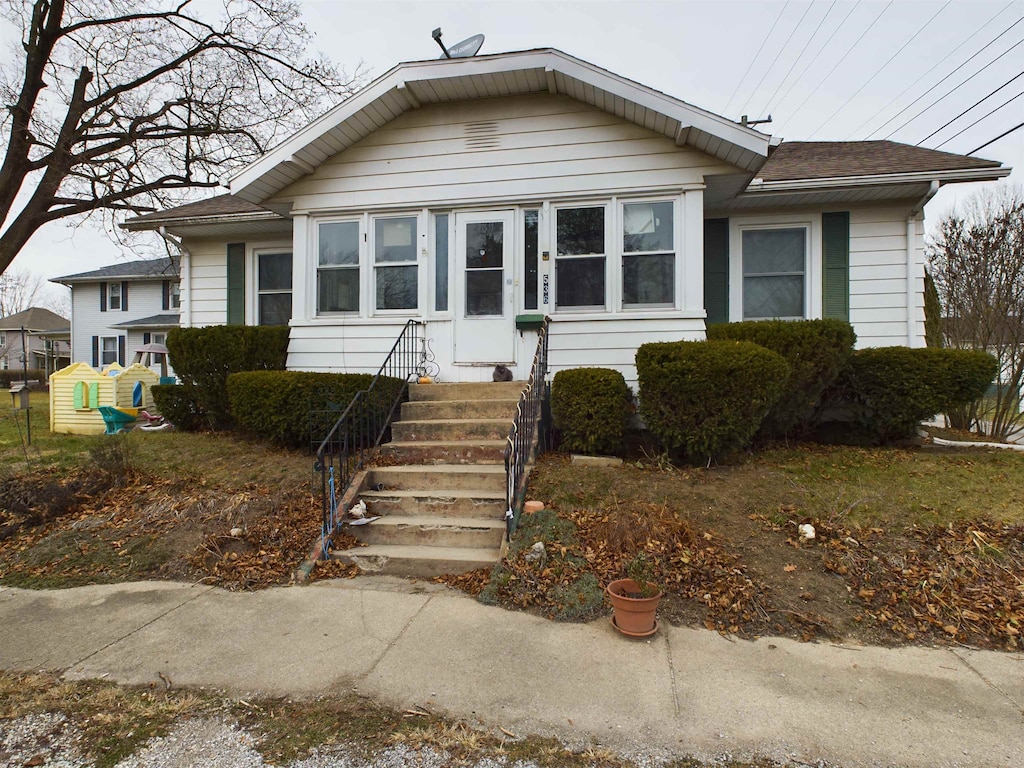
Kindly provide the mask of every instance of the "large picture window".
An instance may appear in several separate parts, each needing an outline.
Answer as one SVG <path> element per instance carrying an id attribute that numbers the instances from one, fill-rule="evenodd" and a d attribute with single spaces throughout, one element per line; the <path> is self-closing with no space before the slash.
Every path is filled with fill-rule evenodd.
<path id="1" fill-rule="evenodd" d="M 317 309 L 318 313 L 359 312 L 359 251 L 360 225 L 358 221 L 324 222 L 318 225 Z"/>
<path id="2" fill-rule="evenodd" d="M 671 306 L 674 301 L 675 261 L 673 204 L 669 202 L 623 204 L 623 250 L 622 254 L 623 306 Z"/>
<path id="3" fill-rule="evenodd" d="M 257 309 L 257 324 L 262 325 L 287 325 L 292 315 L 292 253 L 274 252 L 272 253 L 257 253 L 257 290 L 258 300 Z"/>
<path id="4" fill-rule="evenodd" d="M 805 285 L 808 236 L 806 226 L 792 228 L 748 229 L 742 230 L 743 320 L 770 319 L 800 319 L 805 317 Z"/>
<path id="5" fill-rule="evenodd" d="M 418 304 L 417 221 L 416 217 L 378 218 L 374 223 L 374 250 L 376 310 L 401 310 L 416 309 Z"/>
<path id="6" fill-rule="evenodd" d="M 562 208 L 556 209 L 556 307 L 561 308 L 578 308 L 603 309 L 606 303 L 605 252 L 605 228 L 606 210 L 604 206 Z"/>

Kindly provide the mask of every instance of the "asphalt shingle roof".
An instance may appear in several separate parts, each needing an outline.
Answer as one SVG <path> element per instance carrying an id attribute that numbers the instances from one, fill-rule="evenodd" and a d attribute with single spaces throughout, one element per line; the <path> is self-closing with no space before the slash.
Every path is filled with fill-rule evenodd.
<path id="1" fill-rule="evenodd" d="M 25 310 L 0 319 L 0 328 L 5 330 L 25 328 L 34 331 L 65 329 L 69 327 L 69 320 L 47 309 L 39 307 L 32 307 Z"/>
<path id="2" fill-rule="evenodd" d="M 176 260 L 169 257 L 164 258 L 124 262 L 107 266 L 96 270 L 54 278 L 54 282 L 70 282 L 100 280 L 120 278 L 137 279 L 142 278 L 165 279 L 174 279 L 178 277 Z"/>
<path id="3" fill-rule="evenodd" d="M 230 194 L 223 194 L 218 196 L 172 208 L 145 214 L 129 220 L 131 224 L 159 220 L 195 218 L 251 213 L 273 213 L 266 209 Z"/>
<path id="4" fill-rule="evenodd" d="M 148 327 L 157 328 L 178 327 L 180 320 L 178 314 L 175 313 L 171 314 L 160 314 L 156 315 L 115 324 L 110 327 L 118 328 L 146 328 Z"/>
<path id="5" fill-rule="evenodd" d="M 907 173 L 1001 167 L 999 162 L 950 153 L 888 141 L 841 142 L 784 142 L 773 151 L 757 176 L 766 182 Z"/>

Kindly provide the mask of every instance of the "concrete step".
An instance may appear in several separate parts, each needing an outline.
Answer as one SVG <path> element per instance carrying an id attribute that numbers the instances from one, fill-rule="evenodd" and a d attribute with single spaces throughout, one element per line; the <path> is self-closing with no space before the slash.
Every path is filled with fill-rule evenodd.
<path id="1" fill-rule="evenodd" d="M 382 483 L 384 492 L 399 490 L 414 490 L 425 493 L 434 490 L 446 492 L 461 490 L 491 491 L 503 493 L 507 481 L 503 466 L 487 465 L 478 466 L 462 464 L 436 464 L 427 466 L 408 465 L 371 468 L 368 484 L 372 487 Z"/>
<path id="2" fill-rule="evenodd" d="M 381 455 L 402 464 L 426 465 L 431 464 L 503 464 L 507 440 L 483 440 L 395 441 L 381 445 Z"/>
<path id="3" fill-rule="evenodd" d="M 363 571 L 373 573 L 430 578 L 444 574 L 454 574 L 496 565 L 500 557 L 500 547 L 483 548 L 413 546 L 375 544 L 331 553 L 331 558 L 357 564 Z"/>
<path id="4" fill-rule="evenodd" d="M 346 526 L 345 530 L 368 544 L 471 548 L 500 548 L 506 525 L 503 518 L 459 518 L 421 515 L 417 516 L 387 515 L 371 523 L 359 526 Z"/>
<path id="5" fill-rule="evenodd" d="M 526 382 L 480 382 L 476 383 L 448 383 L 410 384 L 410 400 L 414 401 L 459 400 L 505 400 L 518 401 L 520 394 L 526 386 Z"/>
<path id="6" fill-rule="evenodd" d="M 475 518 L 479 517 L 502 518 L 507 506 L 505 491 L 457 490 L 414 490 L 364 491 L 359 497 L 366 502 L 370 514 L 377 515 L 434 516 L 456 518 Z"/>
<path id="7" fill-rule="evenodd" d="M 491 419 L 505 419 L 510 425 L 516 413 L 517 399 L 507 400 L 495 399 L 491 400 L 428 400 L 407 402 L 402 405 L 401 420 Z"/>
<path id="8" fill-rule="evenodd" d="M 405 441 L 498 440 L 507 437 L 512 425 L 512 419 L 479 419 L 461 418 L 442 421 L 401 421 L 392 423 L 392 440 L 401 442 Z"/>

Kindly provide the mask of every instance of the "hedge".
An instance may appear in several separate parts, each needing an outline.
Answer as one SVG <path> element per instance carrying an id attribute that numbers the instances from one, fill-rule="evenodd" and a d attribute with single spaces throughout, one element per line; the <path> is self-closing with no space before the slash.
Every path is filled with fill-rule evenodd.
<path id="1" fill-rule="evenodd" d="M 854 419 L 879 444 L 912 437 L 921 421 L 967 404 L 983 396 L 998 370 L 996 358 L 983 351 L 939 348 L 884 347 L 864 349 L 856 352 L 837 387 L 837 404 L 852 413 Z"/>
<path id="2" fill-rule="evenodd" d="M 605 368 L 576 368 L 557 372 L 553 378 L 551 394 L 551 412 L 554 426 L 560 433 L 560 444 L 563 449 L 574 452 L 617 454 L 622 452 L 625 429 L 632 410 L 632 393 L 620 372 Z"/>
<path id="3" fill-rule="evenodd" d="M 154 385 L 151 389 L 156 408 L 176 429 L 192 432 L 199 431 L 207 427 L 208 423 L 203 412 L 193 397 L 194 390 L 180 385 Z"/>
<path id="4" fill-rule="evenodd" d="M 0 385 L 4 388 L 10 388 L 13 382 L 26 381 L 26 371 L 20 367 L 0 370 Z M 48 378 L 44 370 L 40 369 L 30 368 L 27 371 L 27 381 L 37 381 L 44 386 L 48 383 Z"/>
<path id="5" fill-rule="evenodd" d="M 701 342 L 665 342 L 644 344 L 637 350 L 636 361 L 639 377 L 640 413 L 652 434 L 668 452 L 695 463 L 719 460 L 749 444 L 767 412 L 780 396 L 789 373 L 789 366 L 780 355 L 751 342 L 714 340 Z"/>
<path id="6" fill-rule="evenodd" d="M 259 370 L 284 370 L 286 363 L 289 332 L 288 327 L 238 326 L 210 326 L 201 328 L 178 328 L 170 330 L 167 337 L 170 363 L 183 386 L 190 390 L 192 401 L 198 409 L 204 425 L 216 429 L 223 429 L 232 427 L 226 381 L 230 373 Z"/>
<path id="7" fill-rule="evenodd" d="M 762 436 L 780 438 L 805 435 L 810 428 L 824 393 L 835 383 L 853 355 L 856 333 L 847 321 L 828 319 L 801 321 L 751 321 L 708 326 L 707 337 L 711 340 L 751 341 L 781 355 L 789 365 L 790 373 L 778 402 L 769 411 L 759 429 Z"/>
<path id="8" fill-rule="evenodd" d="M 238 426 L 255 435 L 281 446 L 296 448 L 318 443 L 325 437 L 358 391 L 366 389 L 374 377 L 370 374 L 319 373 L 295 371 L 255 371 L 230 374 L 227 379 L 227 390 L 232 414 Z M 383 417 L 404 383 L 401 379 L 382 377 L 378 383 L 372 405 L 378 409 L 377 417 Z"/>

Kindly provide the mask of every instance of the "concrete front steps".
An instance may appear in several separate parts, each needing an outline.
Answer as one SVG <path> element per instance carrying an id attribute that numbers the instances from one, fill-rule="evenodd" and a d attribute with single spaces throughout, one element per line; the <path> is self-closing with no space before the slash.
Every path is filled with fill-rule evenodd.
<path id="1" fill-rule="evenodd" d="M 332 557 L 359 565 L 364 571 L 427 578 L 447 573 L 459 573 L 496 564 L 502 554 L 506 503 L 504 459 L 506 440 L 523 386 L 521 382 L 493 383 L 410 385 L 410 401 L 402 405 L 401 419 L 392 425 L 393 442 L 382 446 L 382 455 L 396 465 L 371 468 L 365 475 L 358 497 L 367 503 L 368 514 L 382 518 L 366 525 L 345 528 L 368 545 L 332 553 Z"/>

